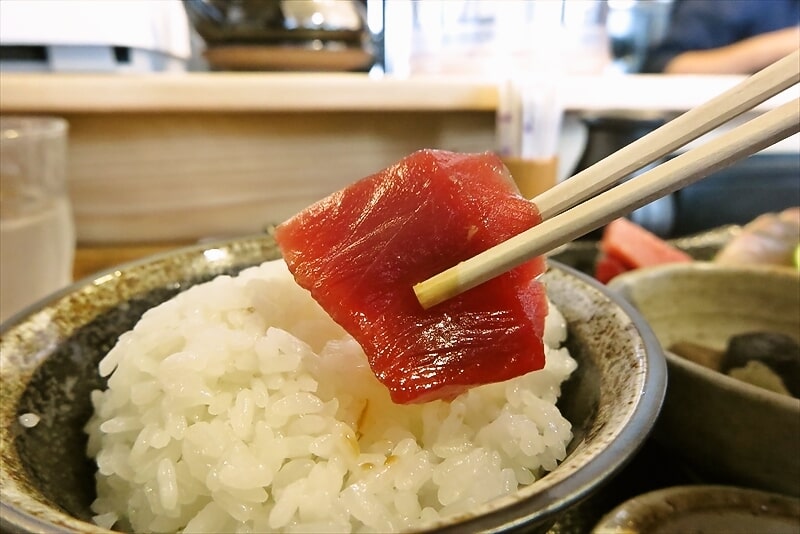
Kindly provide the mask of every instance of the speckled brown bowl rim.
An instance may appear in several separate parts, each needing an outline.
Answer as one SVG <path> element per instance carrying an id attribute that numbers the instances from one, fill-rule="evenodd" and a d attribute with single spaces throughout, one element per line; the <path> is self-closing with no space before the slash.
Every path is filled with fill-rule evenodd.
<path id="1" fill-rule="evenodd" d="M 499 499 L 477 508 L 463 522 L 428 525 L 439 532 L 490 531 L 523 528 L 528 523 L 552 516 L 554 521 L 560 511 L 583 500 L 624 467 L 644 442 L 652 429 L 663 402 L 666 389 L 666 365 L 660 345 L 647 324 L 630 304 L 587 275 L 551 260 L 547 276 L 557 280 L 576 279 L 586 287 L 587 293 L 610 304 L 614 315 L 637 342 L 636 360 L 640 367 L 630 374 L 634 386 L 625 405 L 630 409 L 612 415 L 614 423 L 594 430 L 591 443 L 581 442 L 554 472 L 507 498 Z M 168 285 L 179 285 L 200 273 L 211 276 L 217 272 L 248 267 L 279 256 L 274 241 L 268 235 L 260 234 L 196 245 L 163 253 L 115 267 L 83 279 L 27 308 L 0 325 L 0 347 L 13 332 L 15 325 L 33 321 L 58 330 L 62 336 L 107 310 L 120 299 Z M 77 519 L 46 505 L 46 501 L 25 496 L 26 510 L 0 500 L 0 515 L 8 526 L 23 531 L 39 531 L 105 533 L 109 531 Z M 0 482 L 6 495 L 8 476 L 6 454 L 15 454 L 8 427 L 16 418 L 15 402 L 40 362 L 35 355 L 24 362 L 17 362 L 13 374 L 0 367 L 4 386 L 0 406 Z M 65 308 L 81 311 L 67 321 L 59 321 L 58 310 Z M 33 488 L 16 488 L 35 496 L 38 492 Z M 32 343 L 36 341 L 14 339 L 16 343 Z M 12 388 L 6 392 L 7 377 Z"/>
<path id="2" fill-rule="evenodd" d="M 716 263 L 709 261 L 697 261 L 690 263 L 668 264 L 644 268 L 622 274 L 609 282 L 608 287 L 637 308 L 636 300 L 630 293 L 637 285 L 648 284 L 651 280 L 668 276 L 692 273 L 702 276 L 714 276 L 723 275 L 733 278 L 744 276 L 766 280 L 776 277 L 789 281 L 800 281 L 800 271 L 793 268 L 767 265 L 737 265 Z M 733 392 L 761 405 L 769 405 L 779 409 L 789 416 L 800 417 L 800 400 L 794 397 L 780 394 L 735 378 L 678 355 L 664 347 L 667 364 L 682 368 L 700 378 L 709 385 Z"/>
<path id="3" fill-rule="evenodd" d="M 719 485 L 686 485 L 665 488 L 641 494 L 622 503 L 603 516 L 593 530 L 593 534 L 619 534 L 652 532 L 671 518 L 677 518 L 687 513 L 705 511 L 716 514 L 722 513 L 727 510 L 741 513 L 748 512 L 755 517 L 771 517 L 797 521 L 800 529 L 800 499 L 786 495 L 749 488 Z"/>

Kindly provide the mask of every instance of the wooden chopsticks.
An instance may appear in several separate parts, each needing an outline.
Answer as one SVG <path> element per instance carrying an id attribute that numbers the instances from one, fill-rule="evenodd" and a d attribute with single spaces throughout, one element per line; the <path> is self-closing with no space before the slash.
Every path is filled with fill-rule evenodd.
<path id="1" fill-rule="evenodd" d="M 591 231 L 656 199 L 680 189 L 800 131 L 800 99 L 795 99 L 721 135 L 601 194 L 592 196 L 620 179 L 684 145 L 800 81 L 800 50 L 775 63 L 710 101 L 685 113 L 651 133 L 534 199 L 544 219 L 542 223 L 414 286 L 416 296 L 424 308 L 431 307 Z"/>
<path id="2" fill-rule="evenodd" d="M 632 173 L 669 154 L 704 134 L 749 110 L 800 81 L 800 51 L 797 51 L 769 66 L 705 103 L 686 112 L 637 140 L 533 199 L 544 221 L 583 201 Z"/>

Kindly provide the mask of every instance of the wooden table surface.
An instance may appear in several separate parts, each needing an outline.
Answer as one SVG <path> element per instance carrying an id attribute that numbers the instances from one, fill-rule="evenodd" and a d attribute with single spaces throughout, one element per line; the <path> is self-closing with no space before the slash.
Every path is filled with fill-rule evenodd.
<path id="1" fill-rule="evenodd" d="M 76 281 L 115 266 L 192 244 L 188 242 L 171 242 L 169 243 L 150 244 L 120 245 L 109 246 L 103 245 L 79 245 L 76 250 L 73 271 L 73 277 Z"/>
<path id="2" fill-rule="evenodd" d="M 282 73 L 272 72 L 148 73 L 125 75 L 101 73 L 4 73 L 0 78 L 0 114 L 57 114 L 70 122 L 67 165 L 69 188 L 78 237 L 84 243 L 118 245 L 196 239 L 220 235 L 246 235 L 283 220 L 316 201 L 362 177 L 377 172 L 415 150 L 432 147 L 465 152 L 490 151 L 496 144 L 497 81 L 486 77 L 452 76 L 372 77 L 363 73 Z M 567 114 L 583 119 L 598 114 L 666 118 L 702 102 L 741 81 L 743 76 L 629 75 L 572 75 L 559 78 L 559 99 Z M 798 86 L 759 106 L 765 110 L 798 97 Z M 582 147 L 572 136 L 564 145 Z M 787 150 L 798 151 L 796 138 Z"/>

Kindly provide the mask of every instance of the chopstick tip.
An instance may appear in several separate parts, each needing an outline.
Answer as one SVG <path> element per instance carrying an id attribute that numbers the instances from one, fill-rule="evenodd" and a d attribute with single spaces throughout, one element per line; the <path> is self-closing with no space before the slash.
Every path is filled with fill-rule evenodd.
<path id="1" fill-rule="evenodd" d="M 413 286 L 414 293 L 423 309 L 427 310 L 463 292 L 457 270 L 447 270 L 428 279 L 418 283 Z"/>

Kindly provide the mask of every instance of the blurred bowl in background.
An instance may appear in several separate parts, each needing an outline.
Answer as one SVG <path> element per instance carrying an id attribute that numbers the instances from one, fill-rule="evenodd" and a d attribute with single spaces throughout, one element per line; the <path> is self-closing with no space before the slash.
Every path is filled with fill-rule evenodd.
<path id="1" fill-rule="evenodd" d="M 593 530 L 593 534 L 624 534 L 634 532 L 658 532 L 664 534 L 690 532 L 724 533 L 731 534 L 739 533 L 746 534 L 758 533 L 789 534 L 796 533 L 800 527 L 800 500 L 783 495 L 755 490 L 726 486 L 697 485 L 672 487 L 650 492 L 633 498 L 620 505 L 603 517 Z"/>
<path id="2" fill-rule="evenodd" d="M 619 276 L 609 283 L 610 288 L 632 303 L 647 320 L 666 351 L 669 382 L 664 408 L 654 431 L 654 438 L 685 461 L 702 479 L 743 485 L 800 497 L 800 399 L 776 393 L 742 381 L 678 355 L 667 349 L 678 343 L 695 343 L 718 353 L 724 352 L 731 336 L 752 332 L 770 332 L 784 335 L 796 341 L 800 338 L 800 273 L 789 268 L 735 267 L 703 262 L 696 262 L 636 270 Z"/>
<path id="3" fill-rule="evenodd" d="M 316 2 L 312 0 L 271 1 L 257 0 L 241 0 L 234 2 L 219 0 L 187 0 L 184 4 L 191 24 L 206 44 L 205 57 L 211 67 L 218 70 L 285 70 L 308 71 L 348 71 L 368 69 L 374 61 L 374 48 L 367 24 L 365 6 L 354 0 L 339 0 L 331 2 Z"/>

